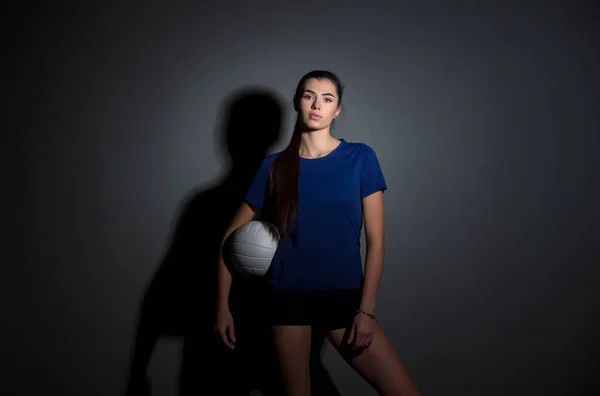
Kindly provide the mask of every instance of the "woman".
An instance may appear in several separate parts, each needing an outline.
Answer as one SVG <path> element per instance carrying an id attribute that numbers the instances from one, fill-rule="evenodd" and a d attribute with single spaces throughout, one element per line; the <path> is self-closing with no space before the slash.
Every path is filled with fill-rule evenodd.
<path id="1" fill-rule="evenodd" d="M 287 395 L 310 395 L 309 355 L 312 329 L 320 329 L 352 367 L 382 395 L 421 395 L 404 368 L 391 342 L 379 326 L 374 312 L 384 259 L 384 218 L 383 193 L 387 188 L 376 154 L 369 146 L 334 138 L 330 132 L 331 124 L 341 111 L 343 88 L 337 76 L 328 71 L 311 71 L 299 81 L 294 99 L 297 121 L 291 142 L 285 150 L 267 156 L 254 178 L 246 198 L 225 235 L 224 242 L 235 229 L 254 219 L 269 221 L 277 225 L 281 238 L 268 277 L 270 297 L 266 307 Z M 217 330 L 226 345 L 233 349 L 235 341 L 233 321 L 228 302 L 232 276 L 222 259 L 219 265 L 219 289 L 217 313 Z M 364 220 L 367 249 L 364 274 L 360 249 L 360 237 Z"/>

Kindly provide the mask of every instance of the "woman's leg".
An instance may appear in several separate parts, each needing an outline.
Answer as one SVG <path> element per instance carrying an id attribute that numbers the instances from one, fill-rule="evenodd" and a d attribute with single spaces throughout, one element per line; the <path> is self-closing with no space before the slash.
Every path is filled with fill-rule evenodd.
<path id="1" fill-rule="evenodd" d="M 311 326 L 273 326 L 273 338 L 282 375 L 286 394 L 288 396 L 310 396 L 310 370 L 309 366 L 311 337 Z"/>
<path id="2" fill-rule="evenodd" d="M 392 343 L 379 326 L 377 326 L 375 332 L 373 342 L 365 349 L 358 353 L 352 351 L 352 344 L 348 345 L 347 338 L 348 338 L 347 329 L 332 330 L 327 332 L 327 336 L 330 341 L 338 351 L 353 368 L 383 396 L 421 396 L 421 393 L 413 382 L 399 358 Z"/>

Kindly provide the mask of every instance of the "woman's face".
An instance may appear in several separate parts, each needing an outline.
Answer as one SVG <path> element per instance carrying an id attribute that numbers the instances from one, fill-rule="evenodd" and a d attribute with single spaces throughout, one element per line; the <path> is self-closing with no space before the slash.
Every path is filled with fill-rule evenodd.
<path id="1" fill-rule="evenodd" d="M 309 129 L 314 130 L 324 129 L 329 127 L 334 118 L 341 112 L 337 90 L 335 84 L 328 79 L 324 78 L 320 79 L 313 78 L 306 81 L 305 88 L 299 100 L 299 114 L 302 121 Z"/>

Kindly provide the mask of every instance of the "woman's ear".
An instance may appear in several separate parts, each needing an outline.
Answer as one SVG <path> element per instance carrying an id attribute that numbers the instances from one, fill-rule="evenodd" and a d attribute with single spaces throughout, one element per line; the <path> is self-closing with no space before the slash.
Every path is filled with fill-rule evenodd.
<path id="1" fill-rule="evenodd" d="M 342 108 L 343 107 L 339 106 L 338 107 L 335 114 L 334 118 L 337 118 L 341 112 Z"/>

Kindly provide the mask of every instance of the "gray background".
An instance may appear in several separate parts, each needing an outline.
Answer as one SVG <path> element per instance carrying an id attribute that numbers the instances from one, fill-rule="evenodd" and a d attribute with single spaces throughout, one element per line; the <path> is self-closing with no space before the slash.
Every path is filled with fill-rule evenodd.
<path id="1" fill-rule="evenodd" d="M 226 97 L 247 86 L 261 86 L 276 92 L 284 107 L 283 135 L 269 151 L 281 150 L 288 142 L 294 117 L 291 100 L 298 78 L 311 69 L 328 69 L 338 73 L 347 86 L 344 111 L 335 130 L 336 136 L 367 143 L 377 151 L 389 188 L 386 197 L 387 259 L 376 312 L 413 377 L 427 395 L 575 395 L 596 386 L 599 354 L 598 291 L 598 185 L 597 162 L 599 102 L 597 11 L 592 2 L 555 2 L 542 6 L 501 2 L 370 2 L 296 2 L 270 6 L 259 1 L 172 3 L 74 5 L 31 8 L 13 22 L 23 78 L 16 79 L 23 102 L 16 130 L 24 153 L 24 178 L 14 179 L 25 197 L 22 227 L 25 245 L 10 246 L 25 256 L 23 266 L 10 266 L 4 278 L 3 326 L 4 394 L 26 395 L 41 389 L 63 395 L 120 395 L 126 383 L 136 314 L 144 288 L 164 252 L 178 209 L 189 192 L 218 182 L 228 166 L 218 139 Z M 177 380 L 180 340 L 163 339 L 155 352 L 149 371 L 156 396 L 172 394 Z M 328 347 L 323 359 L 342 395 L 369 395 L 375 393 Z"/>

